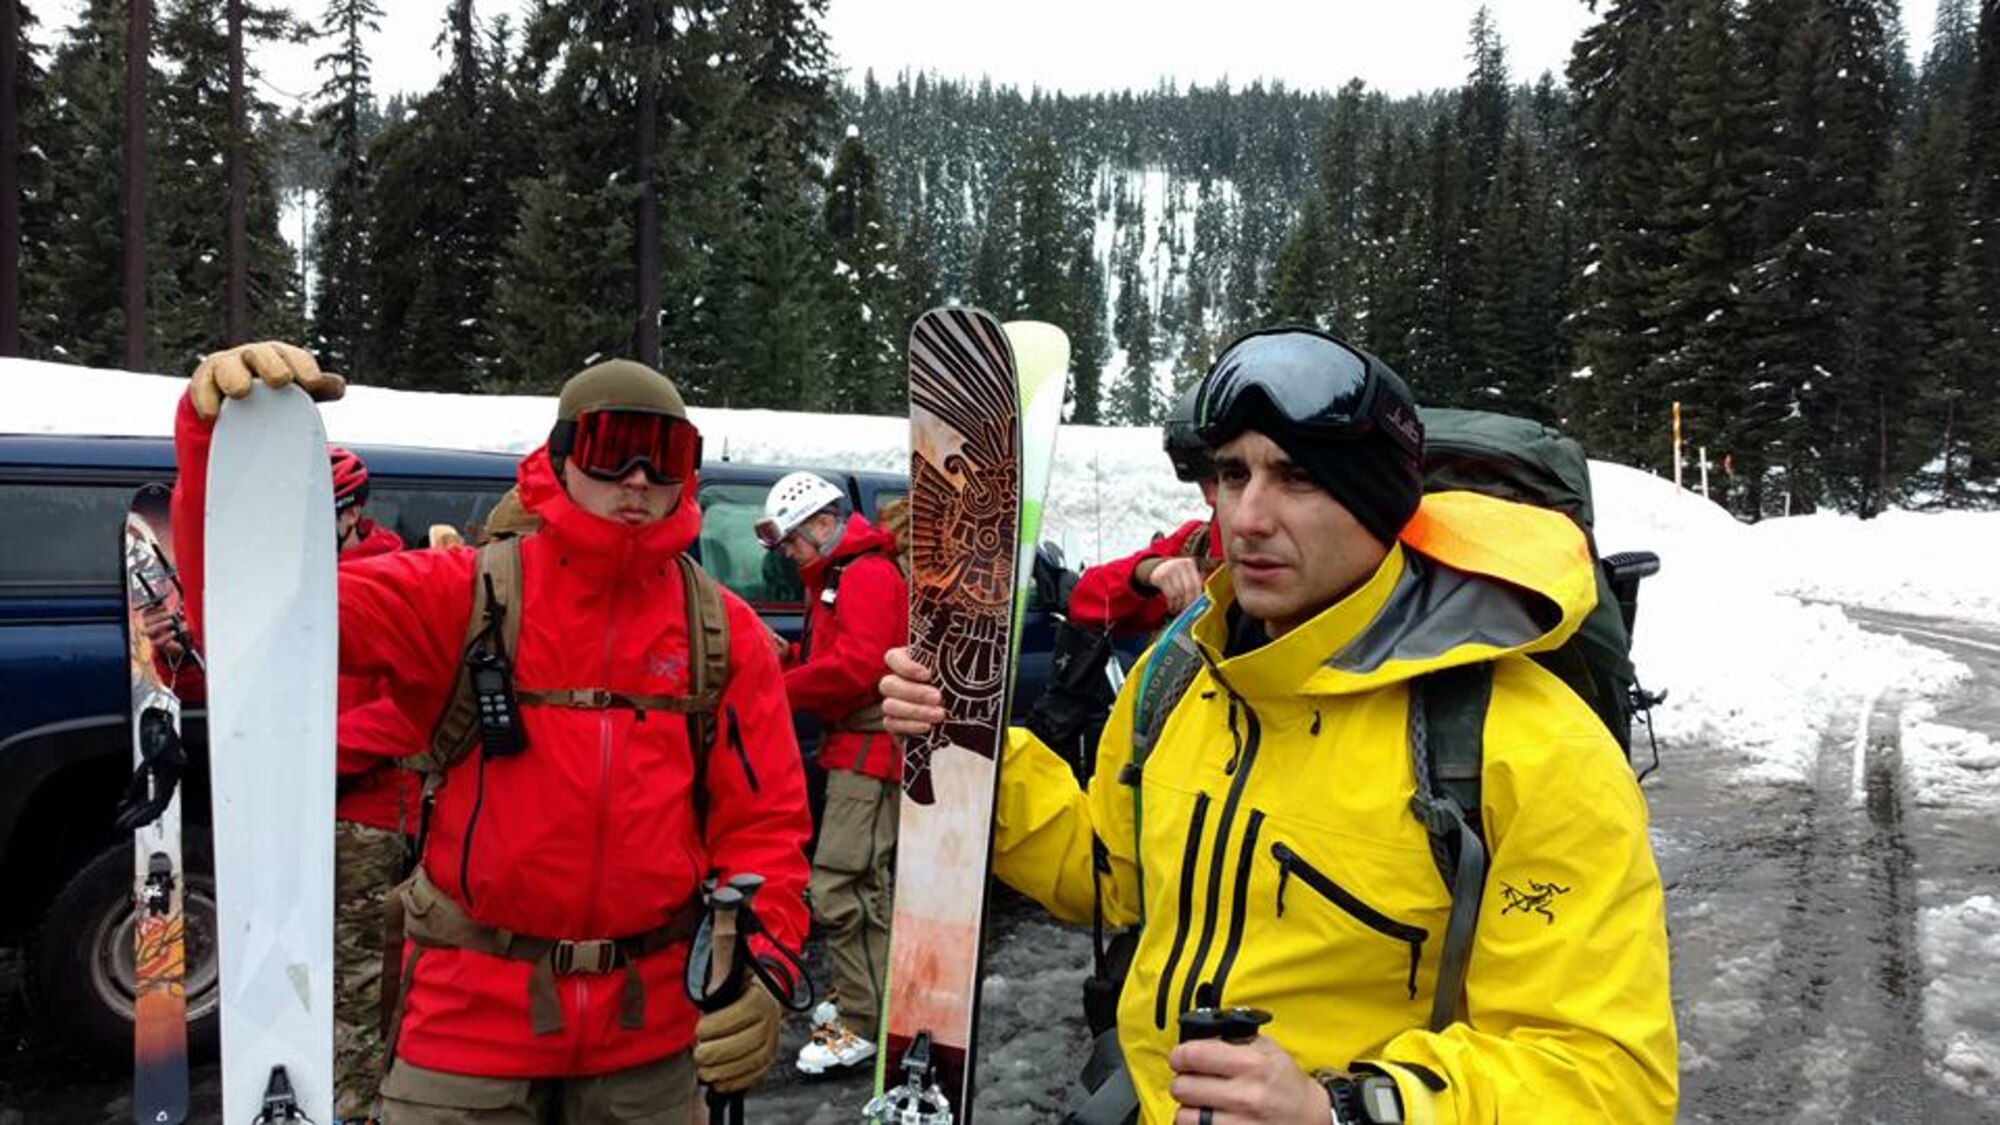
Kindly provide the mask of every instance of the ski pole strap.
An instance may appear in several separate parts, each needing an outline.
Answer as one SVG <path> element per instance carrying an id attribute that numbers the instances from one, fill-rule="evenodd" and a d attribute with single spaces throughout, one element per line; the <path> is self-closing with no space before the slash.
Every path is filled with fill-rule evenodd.
<path id="1" fill-rule="evenodd" d="M 553 979 L 559 975 L 607 973 L 622 968 L 626 975 L 621 997 L 621 1027 L 632 1031 L 644 1026 L 645 993 L 637 962 L 642 958 L 691 939 L 702 918 L 702 904 L 692 899 L 676 908 L 663 925 L 638 934 L 617 938 L 585 939 L 553 939 L 519 934 L 475 921 L 433 883 L 421 867 L 400 887 L 406 934 L 419 956 L 427 948 L 454 948 L 532 964 L 528 992 L 532 1030 L 537 1036 L 562 1031 L 563 1021 Z M 403 968 L 404 993 L 415 970 L 415 956 Z"/>

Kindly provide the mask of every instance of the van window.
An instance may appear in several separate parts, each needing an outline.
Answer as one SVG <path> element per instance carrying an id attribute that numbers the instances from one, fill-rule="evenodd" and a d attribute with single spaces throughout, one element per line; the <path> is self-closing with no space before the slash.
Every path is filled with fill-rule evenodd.
<path id="1" fill-rule="evenodd" d="M 800 607 L 803 602 L 803 584 L 796 567 L 779 552 L 765 550 L 755 537 L 754 526 L 762 516 L 768 485 L 753 483 L 704 483 L 701 489 L 702 525 L 699 550 L 703 567 L 719 581 L 755 607 Z"/>
<path id="2" fill-rule="evenodd" d="M 491 481 L 371 482 L 364 515 L 392 529 L 408 548 L 427 547 L 432 524 L 449 524 L 470 542 L 476 541 L 472 525 L 481 524 L 513 481 L 497 478 Z"/>
<path id="3" fill-rule="evenodd" d="M 0 525 L 32 543 L 32 549 L 24 549 L 18 540 L 0 552 L 0 587 L 60 587 L 71 588 L 120 586 L 122 565 L 118 549 L 125 517 L 137 486 L 135 482 L 65 483 L 0 481 Z"/>

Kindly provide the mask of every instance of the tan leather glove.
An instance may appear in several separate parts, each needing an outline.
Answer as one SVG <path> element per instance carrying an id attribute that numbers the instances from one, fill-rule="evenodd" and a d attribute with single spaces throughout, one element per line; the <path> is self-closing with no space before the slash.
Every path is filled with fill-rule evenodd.
<path id="1" fill-rule="evenodd" d="M 776 1057 L 783 1008 L 759 980 L 747 980 L 739 999 L 725 1007 L 702 1016 L 697 1024 L 694 1057 L 699 1080 L 717 1092 L 731 1093 L 751 1088 L 762 1078 Z"/>
<path id="2" fill-rule="evenodd" d="M 208 355 L 195 370 L 190 381 L 190 397 L 200 418 L 213 421 L 219 414 L 223 397 L 242 398 L 248 395 L 253 382 L 260 381 L 274 389 L 295 383 L 317 401 L 335 401 L 344 394 L 345 382 L 341 376 L 322 371 L 311 354 L 294 345 L 271 341 L 242 345 Z"/>

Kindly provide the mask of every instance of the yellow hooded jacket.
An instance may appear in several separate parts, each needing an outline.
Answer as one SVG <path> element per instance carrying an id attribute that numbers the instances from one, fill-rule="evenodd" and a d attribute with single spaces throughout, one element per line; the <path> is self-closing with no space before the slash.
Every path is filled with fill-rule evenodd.
<path id="1" fill-rule="evenodd" d="M 1111 869 L 1100 884 L 1108 923 L 1146 922 L 1119 1003 L 1119 1036 L 1148 1124 L 1174 1119 L 1167 1055 L 1177 1041 L 1177 1018 L 1207 985 L 1218 1004 L 1269 1009 L 1268 1033 L 1308 1072 L 1373 1064 L 1396 1079 L 1408 1122 L 1672 1122 L 1678 1091 L 1662 888 L 1646 832 L 1646 807 L 1618 746 L 1583 700 L 1524 654 L 1559 647 L 1595 604 L 1594 569 L 1584 537 L 1562 514 L 1467 493 L 1431 494 L 1375 575 L 1345 598 L 1276 641 L 1225 657 L 1232 591 L 1226 569 L 1209 582 L 1210 607 L 1192 626 L 1205 663 L 1171 713 L 1142 771 L 1138 804 L 1120 774 L 1131 758 L 1134 697 L 1144 667 L 1129 677 L 1105 729 L 1089 793 L 1080 792 L 1065 762 L 1023 730 L 1010 731 L 996 812 L 995 873 L 1069 922 L 1089 920 L 1093 905 L 1092 836 L 1108 848 Z M 1495 662 L 1484 736 L 1483 833 L 1491 858 L 1458 1022 L 1436 1033 L 1427 1026 L 1450 900 L 1410 801 L 1416 784 L 1407 738 L 1409 680 L 1426 672 L 1478 661 Z"/>

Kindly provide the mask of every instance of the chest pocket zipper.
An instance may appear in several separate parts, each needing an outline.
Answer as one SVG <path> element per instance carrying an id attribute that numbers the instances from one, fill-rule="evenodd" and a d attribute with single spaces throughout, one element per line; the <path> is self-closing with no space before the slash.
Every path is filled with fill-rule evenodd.
<path id="1" fill-rule="evenodd" d="M 1325 899 L 1368 928 L 1391 939 L 1407 944 L 1409 948 L 1408 997 L 1413 1000 L 1417 997 L 1417 975 L 1424 943 L 1428 940 L 1428 931 L 1420 927 L 1396 921 L 1367 904 L 1306 861 L 1283 842 L 1273 842 L 1270 850 L 1279 867 L 1279 881 L 1276 898 L 1277 915 L 1283 917 L 1286 886 L 1294 875 Z"/>

